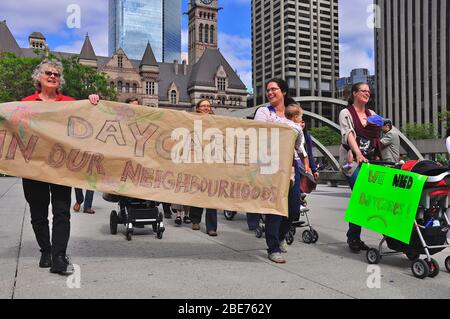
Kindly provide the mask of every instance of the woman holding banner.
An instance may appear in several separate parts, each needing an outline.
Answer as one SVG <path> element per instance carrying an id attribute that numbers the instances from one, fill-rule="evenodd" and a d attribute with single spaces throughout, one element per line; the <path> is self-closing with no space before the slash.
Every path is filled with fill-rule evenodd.
<path id="1" fill-rule="evenodd" d="M 265 217 L 265 234 L 268 254 L 268 258 L 275 263 L 285 263 L 286 261 L 281 253 L 287 253 L 287 244 L 285 238 L 289 230 L 292 221 L 292 217 L 285 217 L 277 215 L 267 214 Z M 266 86 L 266 95 L 270 103 L 269 107 L 262 107 L 258 109 L 255 115 L 255 120 L 260 121 L 284 124 L 289 124 L 290 120 L 285 117 L 285 100 L 287 99 L 288 87 L 286 81 L 279 79 L 271 79 Z M 298 187 L 290 187 L 288 198 L 289 208 L 289 216 L 292 216 L 299 211 L 300 205 L 300 196 Z"/>
<path id="2" fill-rule="evenodd" d="M 207 208 L 206 211 L 205 221 L 206 227 L 206 233 L 210 236 L 217 236 L 217 209 L 213 209 Z M 203 212 L 204 208 L 194 207 L 190 207 L 190 215 L 192 222 L 192 230 L 200 230 L 200 224 L 202 217 Z M 206 99 L 201 99 L 196 105 L 196 112 L 200 115 L 208 115 L 213 114 L 211 103 Z"/>
<path id="3" fill-rule="evenodd" d="M 381 131 L 380 126 L 373 124 L 369 121 L 369 117 L 377 114 L 366 107 L 371 97 L 371 92 L 368 84 L 364 83 L 357 83 L 352 86 L 348 102 L 348 106 L 340 112 L 339 119 L 342 139 L 342 143 L 340 147 L 340 164 L 342 172 L 345 174 L 352 190 L 360 169 L 360 164 L 380 157 L 380 137 Z M 369 248 L 361 239 L 361 227 L 350 222 L 347 234 L 347 242 L 352 252 L 358 252 L 361 250 L 368 250 Z M 353 152 L 353 156 L 349 156 L 349 151 Z"/>
<path id="4" fill-rule="evenodd" d="M 42 182 L 23 178 L 23 187 L 26 200 L 30 206 L 31 222 L 41 253 L 39 267 L 44 268 L 50 268 L 50 272 L 63 274 L 67 275 L 73 273 L 73 267 L 70 263 L 66 255 L 66 251 L 70 234 L 71 187 Z M 62 95 L 59 89 L 64 83 L 62 63 L 56 61 L 44 60 L 36 67 L 31 78 L 37 90 L 34 94 L 22 99 L 22 101 L 43 101 L 47 102 L 62 101 L 75 101 L 71 97 Z M 53 217 L 52 230 L 52 236 L 50 241 L 50 234 L 48 216 L 48 208 L 51 199 Z M 89 96 L 90 102 L 95 105 L 99 102 L 99 95 L 94 94 Z"/>

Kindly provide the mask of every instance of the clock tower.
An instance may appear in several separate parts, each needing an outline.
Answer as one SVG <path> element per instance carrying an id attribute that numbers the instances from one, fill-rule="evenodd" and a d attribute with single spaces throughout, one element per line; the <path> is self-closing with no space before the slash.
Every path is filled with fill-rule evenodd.
<path id="1" fill-rule="evenodd" d="M 218 10 L 219 12 L 218 4 L 218 0 L 190 0 L 188 10 L 188 15 L 189 19 L 188 26 L 188 56 L 189 64 L 194 64 L 199 60 L 206 48 L 212 48 L 217 49 L 217 38 L 218 30 L 217 32 Z"/>

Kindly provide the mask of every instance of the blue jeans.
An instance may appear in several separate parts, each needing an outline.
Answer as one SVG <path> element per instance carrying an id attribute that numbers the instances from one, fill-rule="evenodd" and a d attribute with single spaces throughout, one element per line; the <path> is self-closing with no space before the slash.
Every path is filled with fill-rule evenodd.
<path id="1" fill-rule="evenodd" d="M 217 209 L 211 209 L 207 208 L 206 211 L 205 221 L 206 227 L 206 232 L 209 232 L 210 230 L 217 231 Z M 203 212 L 204 208 L 195 207 L 191 206 L 189 215 L 191 219 L 193 224 L 200 224 L 202 217 Z"/>
<path id="2" fill-rule="evenodd" d="M 76 200 L 76 202 L 80 204 L 84 202 L 84 209 L 88 209 L 92 208 L 93 197 L 94 195 L 94 191 L 90 190 L 86 190 L 86 192 L 85 199 L 83 195 L 83 190 L 78 188 L 75 188 Z"/>
<path id="3" fill-rule="evenodd" d="M 296 217 L 299 213 L 300 207 L 300 174 L 299 169 L 297 164 L 295 164 L 295 181 L 293 185 L 289 190 L 288 201 L 288 217 L 281 216 L 275 215 L 265 215 L 265 229 L 266 243 L 268 247 L 268 254 L 276 253 L 277 252 L 281 252 L 280 247 L 279 249 L 280 242 L 284 240 L 291 226 L 292 222 Z"/>
<path id="4" fill-rule="evenodd" d="M 360 240 L 361 232 L 361 226 L 356 225 L 351 223 L 349 223 L 349 228 L 347 232 L 347 237 L 348 241 L 355 240 Z M 353 173 L 351 177 L 347 177 L 350 188 L 353 190 L 353 188 L 360 170 L 360 166 L 358 166 L 354 173 Z"/>
<path id="5" fill-rule="evenodd" d="M 255 230 L 259 223 L 260 218 L 260 214 L 254 213 L 246 213 L 247 223 L 249 230 L 253 231 L 254 230 Z"/>

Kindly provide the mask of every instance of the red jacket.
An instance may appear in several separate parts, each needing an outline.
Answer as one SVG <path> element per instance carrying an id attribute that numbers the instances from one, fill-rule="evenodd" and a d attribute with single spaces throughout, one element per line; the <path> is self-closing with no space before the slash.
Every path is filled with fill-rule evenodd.
<path id="1" fill-rule="evenodd" d="M 32 95 L 24 98 L 20 101 L 42 101 L 39 96 L 39 92 L 37 91 Z M 62 95 L 62 94 L 58 92 L 57 96 L 55 101 L 75 101 L 75 99 L 71 97 Z"/>

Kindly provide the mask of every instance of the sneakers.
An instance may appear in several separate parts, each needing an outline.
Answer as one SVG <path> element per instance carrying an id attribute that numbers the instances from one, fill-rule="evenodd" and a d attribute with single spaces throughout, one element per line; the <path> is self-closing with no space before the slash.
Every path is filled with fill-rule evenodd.
<path id="1" fill-rule="evenodd" d="M 270 260 L 276 263 L 286 263 L 286 261 L 281 254 L 282 253 L 276 252 L 268 255 L 269 260 Z"/>
<path id="2" fill-rule="evenodd" d="M 74 273 L 74 269 L 73 265 L 69 262 L 69 258 L 65 255 L 59 255 L 54 258 L 53 257 L 52 265 L 50 269 L 51 274 L 52 273 L 56 273 L 64 275 L 70 275 Z"/>
<path id="3" fill-rule="evenodd" d="M 210 236 L 215 237 L 217 236 L 217 232 L 213 230 L 210 230 L 206 233 Z"/>
<path id="4" fill-rule="evenodd" d="M 348 240 L 347 242 L 351 251 L 356 253 L 362 250 L 365 251 L 369 250 L 369 248 L 364 242 L 359 239 L 354 239 L 352 240 Z"/>
<path id="5" fill-rule="evenodd" d="M 287 240 L 284 240 L 280 243 L 279 247 L 282 253 L 287 253 L 288 249 L 288 245 L 286 241 Z"/>
<path id="6" fill-rule="evenodd" d="M 52 262 L 51 253 L 43 252 L 40 259 L 39 266 L 41 268 L 50 268 L 52 266 Z"/>
<path id="7" fill-rule="evenodd" d="M 75 212 L 79 212 L 81 207 L 81 204 L 77 202 L 76 202 L 73 207 L 73 209 Z"/>
<path id="8" fill-rule="evenodd" d="M 192 230 L 200 230 L 200 225 L 195 223 L 193 223 L 192 226 Z"/>

